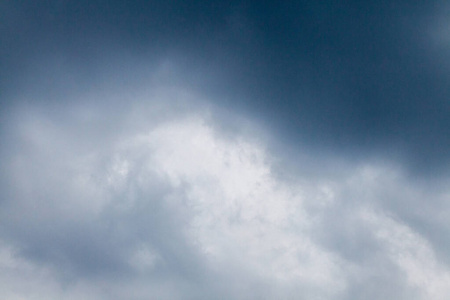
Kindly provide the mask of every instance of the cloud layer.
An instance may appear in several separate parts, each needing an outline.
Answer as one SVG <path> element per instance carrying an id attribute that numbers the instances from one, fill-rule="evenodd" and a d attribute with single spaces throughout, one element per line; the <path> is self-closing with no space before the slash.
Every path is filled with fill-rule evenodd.
<path id="1" fill-rule="evenodd" d="M 30 86 L 59 98 L 61 89 L 95 89 L 98 78 L 123 85 L 142 79 L 142 63 L 135 59 L 144 57 L 146 67 L 153 69 L 165 60 L 173 61 L 183 71 L 181 80 L 198 87 L 216 103 L 235 108 L 271 124 L 281 138 L 287 141 L 302 141 L 313 151 L 324 149 L 352 157 L 374 152 L 402 161 L 414 173 L 421 175 L 448 174 L 449 123 L 448 60 L 445 37 L 447 6 L 440 2 L 409 4 L 402 1 L 361 4 L 358 0 L 345 3 L 300 1 L 295 3 L 236 1 L 206 4 L 198 1 L 147 2 L 143 1 L 88 1 L 68 2 L 50 1 L 42 5 L 27 0 L 15 4 L 7 0 L 2 6 L 1 54 L 6 60 L 1 70 L 5 78 L 2 87 L 6 94 L 15 94 Z"/>
<path id="2" fill-rule="evenodd" d="M 287 161 L 280 161 L 262 140 L 251 134 L 258 129 L 226 131 L 213 115 L 218 112 L 199 103 L 194 111 L 172 101 L 170 95 L 180 103 L 200 97 L 171 90 L 145 94 L 146 104 L 136 100 L 129 110 L 116 115 L 104 106 L 89 107 L 81 102 L 60 107 L 57 118 L 46 109 L 32 106 L 18 106 L 10 122 L 9 150 L 4 156 L 6 163 L 2 173 L 4 185 L 1 215 L 1 239 L 2 297 L 10 299 L 42 299 L 52 297 L 64 299 L 208 299 L 218 297 L 238 299 L 260 298 L 273 299 L 378 299 L 382 297 L 401 299 L 444 299 L 449 292 L 450 271 L 447 263 L 449 256 L 444 245 L 426 236 L 421 225 L 449 228 L 447 210 L 433 211 L 434 206 L 446 207 L 449 193 L 445 188 L 427 194 L 430 211 L 405 210 L 405 205 L 422 200 L 423 188 L 417 187 L 402 174 L 401 170 L 385 163 L 345 164 L 333 174 L 313 176 L 298 165 L 293 179 L 280 169 Z"/>
<path id="3" fill-rule="evenodd" d="M 0 5 L 0 162 L 0 299 L 338 299 L 446 299 L 450 293 L 450 198 L 450 122 L 448 60 L 448 5 L 439 1 L 412 4 L 401 1 L 372 2 L 298 1 L 294 3 L 239 1 L 217 2 L 191 1 L 2 1 Z"/>

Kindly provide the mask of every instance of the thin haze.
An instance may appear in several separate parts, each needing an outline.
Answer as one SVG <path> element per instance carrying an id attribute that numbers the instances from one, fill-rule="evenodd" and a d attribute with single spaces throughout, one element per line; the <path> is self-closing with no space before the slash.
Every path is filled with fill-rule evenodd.
<path id="1" fill-rule="evenodd" d="M 447 299 L 450 294 L 450 68 L 450 6 L 443 2 L 378 1 L 374 3 L 323 1 L 276 2 L 244 1 L 211 2 L 193 1 L 4 1 L 0 2 L 0 256 L 0 299 L 338 299 Z"/>

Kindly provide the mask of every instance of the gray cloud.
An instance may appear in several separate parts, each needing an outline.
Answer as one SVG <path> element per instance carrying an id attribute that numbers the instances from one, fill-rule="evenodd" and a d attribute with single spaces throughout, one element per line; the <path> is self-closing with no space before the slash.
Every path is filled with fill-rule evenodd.
<path id="1" fill-rule="evenodd" d="M 262 4 L 240 1 L 206 5 L 197 1 L 164 3 L 157 1 L 109 2 L 95 1 L 71 3 L 49 2 L 42 5 L 26 1 L 19 3 L 4 2 L 2 11 L 5 21 L 2 32 L 4 67 L 0 70 L 8 79 L 3 86 L 6 95 L 19 93 L 27 86 L 33 85 L 44 94 L 51 92 L 58 99 L 67 98 L 55 91 L 55 86 L 71 89 L 95 89 L 99 79 L 116 80 L 117 84 L 132 84 L 148 74 L 136 65 L 136 57 L 144 57 L 148 68 L 153 69 L 166 59 L 184 70 L 181 80 L 200 89 L 225 107 L 232 107 L 269 123 L 279 136 L 290 143 L 297 140 L 313 150 L 324 149 L 352 157 L 374 152 L 401 161 L 412 173 L 420 175 L 448 174 L 449 123 L 447 59 L 442 33 L 445 28 L 445 17 L 445 5 L 438 2 L 411 5 L 400 1 L 372 4 L 349 3 L 338 4 L 327 1 L 313 4 L 302 1 L 296 4 L 268 3 Z M 2 97 L 5 104 L 11 101 L 9 97 Z M 75 70 L 67 72 L 67 64 Z"/>
<path id="2" fill-rule="evenodd" d="M 235 1 L 226 4 L 193 2 L 93 1 L 31 3 L 6 1 L 0 4 L 0 52 L 1 58 L 0 161 L 0 299 L 210 299 L 220 297 L 236 299 L 444 299 L 449 293 L 450 279 L 448 183 L 448 74 L 445 5 L 438 2 L 411 5 L 398 1 L 374 4 L 321 2 L 288 4 Z"/>
<path id="3" fill-rule="evenodd" d="M 2 276 L 13 274 L 2 289 L 4 297 L 43 297 L 107 299 L 155 299 L 163 297 L 174 299 L 206 299 L 222 296 L 235 299 L 321 297 L 329 299 L 347 299 L 393 297 L 400 299 L 444 299 L 448 293 L 449 273 L 446 248 L 423 229 L 422 222 L 447 227 L 446 188 L 432 192 L 415 184 L 392 164 L 373 161 L 355 165 L 343 165 L 334 173 L 318 171 L 313 177 L 308 170 L 296 169 L 294 179 L 289 179 L 278 169 L 289 162 L 281 161 L 264 146 L 266 139 L 255 139 L 256 124 L 227 132 L 223 127 L 225 123 L 213 117 L 222 110 L 208 105 L 199 94 L 174 88 L 147 89 L 120 114 L 98 101 L 94 105 L 81 101 L 63 104 L 54 113 L 55 105 L 18 105 L 8 122 L 9 134 L 8 148 L 2 155 L 6 164 L 2 172 L 3 185 L 1 210 Z M 420 200 L 426 191 L 430 210 L 404 208 L 415 199 Z M 22 278 L 28 278 L 25 291 L 14 288 L 21 285 Z M 193 103 L 197 99 L 197 109 L 181 105 L 187 101 Z M 298 155 L 311 158 L 308 153 Z"/>

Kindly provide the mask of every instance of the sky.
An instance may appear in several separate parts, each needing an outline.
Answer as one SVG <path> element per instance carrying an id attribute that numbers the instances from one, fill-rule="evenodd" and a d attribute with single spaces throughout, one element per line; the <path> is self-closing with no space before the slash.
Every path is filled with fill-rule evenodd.
<path id="1" fill-rule="evenodd" d="M 76 299 L 99 300 L 184 299 L 295 299 L 316 300 L 397 299 L 448 299 L 450 284 L 450 5 L 444 1 L 194 1 L 58 1 L 0 1 L 0 299 Z"/>

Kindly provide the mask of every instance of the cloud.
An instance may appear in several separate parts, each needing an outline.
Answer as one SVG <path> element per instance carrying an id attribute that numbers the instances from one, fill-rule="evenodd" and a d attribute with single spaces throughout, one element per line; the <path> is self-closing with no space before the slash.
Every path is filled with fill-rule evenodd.
<path id="1" fill-rule="evenodd" d="M 0 3 L 0 54 L 2 58 L 0 108 L 0 299 L 218 299 L 442 299 L 449 294 L 450 243 L 448 155 L 449 133 L 447 55 L 447 8 L 444 4 L 366 3 L 246 3 L 235 1 L 224 3 L 114 1 L 106 5 L 101 1 Z"/>
<path id="2" fill-rule="evenodd" d="M 258 125 L 245 122 L 231 130 L 223 118 L 214 117 L 222 110 L 211 105 L 200 96 L 178 86 L 170 89 L 152 88 L 145 90 L 125 107 L 111 107 L 99 100 L 70 102 L 60 105 L 56 114 L 54 105 L 17 105 L 8 120 L 7 149 L 2 152 L 2 160 L 7 162 L 2 171 L 1 231 L 2 249 L 1 255 L 2 297 L 10 299 L 40 299 L 52 297 L 63 299 L 207 299 L 221 297 L 237 299 L 259 298 L 346 299 L 378 299 L 382 297 L 401 299 L 443 299 L 448 294 L 449 268 L 443 261 L 449 256 L 444 247 L 423 231 L 424 222 L 433 227 L 448 226 L 446 215 L 436 221 L 434 209 L 449 196 L 446 187 L 428 194 L 430 212 L 404 208 L 412 201 L 421 201 L 424 191 L 392 164 L 378 161 L 342 165 L 332 173 L 319 169 L 314 177 L 308 170 L 295 167 L 290 178 L 280 169 L 290 162 L 278 152 L 271 152 L 266 139 L 258 138 Z M 321 156 L 298 153 L 298 157 L 320 160 Z M 226 122 L 240 122 L 240 118 L 230 114 Z M 328 166 L 312 163 L 321 169 Z"/>
<path id="3" fill-rule="evenodd" d="M 337 3 L 291 3 L 267 2 L 243 3 L 239 1 L 207 5 L 194 0 L 188 5 L 182 1 L 145 3 L 116 1 L 107 5 L 99 1 L 80 1 L 73 3 L 24 1 L 2 4 L 2 17 L 5 21 L 1 36 L 1 52 L 6 61 L 0 71 L 6 79 L 2 84 L 2 107 L 10 106 L 13 97 L 33 85 L 36 92 L 50 99 L 65 99 L 64 91 L 96 90 L 99 80 L 123 86 L 139 83 L 164 61 L 172 61 L 183 71 L 176 80 L 198 88 L 217 105 L 237 110 L 270 125 L 280 139 L 313 151 L 327 151 L 349 157 L 364 157 L 369 153 L 375 153 L 400 162 L 418 177 L 448 176 L 449 112 L 447 104 L 449 79 L 446 70 L 446 51 L 442 46 L 446 26 L 445 5 L 393 3 L 351 3 L 344 5 Z"/>

